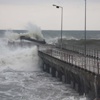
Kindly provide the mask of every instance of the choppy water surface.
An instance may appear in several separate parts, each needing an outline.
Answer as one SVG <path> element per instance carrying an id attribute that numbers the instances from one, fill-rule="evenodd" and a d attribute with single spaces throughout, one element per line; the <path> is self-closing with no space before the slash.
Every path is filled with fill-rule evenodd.
<path id="1" fill-rule="evenodd" d="M 22 71 L 5 71 L 7 70 L 0 72 L 0 100 L 85 100 L 85 99 L 79 96 L 75 91 L 71 89 L 69 85 L 65 84 L 62 84 L 64 83 L 58 81 L 57 79 L 53 78 L 48 74 L 41 71 L 35 71 L 29 72 L 31 71 L 26 72 Z"/>

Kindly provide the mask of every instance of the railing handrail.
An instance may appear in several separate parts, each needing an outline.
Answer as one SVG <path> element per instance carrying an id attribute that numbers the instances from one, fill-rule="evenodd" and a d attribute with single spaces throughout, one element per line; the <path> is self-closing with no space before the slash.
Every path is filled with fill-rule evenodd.
<path id="1" fill-rule="evenodd" d="M 85 54 L 84 51 L 84 47 L 82 46 L 76 45 L 72 45 L 64 44 L 63 42 L 62 47 L 63 49 L 73 51 L 80 54 L 84 55 Z M 92 49 L 91 49 L 87 47 L 86 50 L 86 56 L 90 56 L 91 57 L 100 59 L 100 55 L 99 57 L 100 53 L 99 54 L 100 51 L 100 50 L 94 49 L 96 48 Z M 59 47 L 59 44 L 56 44 L 57 47 Z"/>

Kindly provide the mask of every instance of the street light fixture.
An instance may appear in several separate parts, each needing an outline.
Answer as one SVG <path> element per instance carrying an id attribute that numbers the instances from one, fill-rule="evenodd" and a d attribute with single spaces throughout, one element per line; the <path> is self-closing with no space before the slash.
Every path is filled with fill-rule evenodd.
<path id="1" fill-rule="evenodd" d="M 62 48 L 62 36 L 63 24 L 63 7 L 53 4 L 53 6 L 55 6 L 57 8 L 61 8 L 61 50 Z"/>

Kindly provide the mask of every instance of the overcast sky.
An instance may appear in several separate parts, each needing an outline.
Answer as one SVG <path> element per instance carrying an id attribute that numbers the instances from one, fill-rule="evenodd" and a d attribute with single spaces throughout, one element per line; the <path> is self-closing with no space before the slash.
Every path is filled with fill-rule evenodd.
<path id="1" fill-rule="evenodd" d="M 52 4 L 54 4 L 58 5 L 63 6 L 64 11 L 63 16 L 63 29 L 66 30 L 84 30 L 84 4 L 85 0 L 0 0 L 0 29 L 24 29 L 27 24 L 27 23 L 31 23 L 35 24 L 45 30 L 60 30 L 61 20 L 61 9 L 58 9 L 52 6 Z M 100 30 L 100 0 L 87 0 L 87 30 Z"/>

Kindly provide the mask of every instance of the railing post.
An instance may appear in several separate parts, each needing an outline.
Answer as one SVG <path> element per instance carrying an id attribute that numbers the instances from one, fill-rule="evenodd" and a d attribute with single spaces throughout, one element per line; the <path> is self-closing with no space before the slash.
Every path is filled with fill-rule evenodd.
<path id="1" fill-rule="evenodd" d="M 69 55 L 69 64 L 70 62 L 70 53 Z"/>
<path id="2" fill-rule="evenodd" d="M 64 62 L 66 58 L 66 56 L 65 51 L 64 53 Z"/>
<path id="3" fill-rule="evenodd" d="M 97 67 L 98 73 L 99 75 L 99 69 L 100 71 L 99 66 L 99 62 L 97 62 Z"/>
<path id="4" fill-rule="evenodd" d="M 95 75 L 94 83 L 95 93 L 96 100 L 97 100 L 98 96 L 97 87 L 97 75 Z"/>
<path id="5" fill-rule="evenodd" d="M 72 65 L 73 63 L 73 54 L 72 56 Z"/>
<path id="6" fill-rule="evenodd" d="M 94 59 L 93 57 L 94 61 L 93 68 L 93 72 L 95 72 L 95 49 L 94 51 Z"/>
<path id="7" fill-rule="evenodd" d="M 51 48 L 51 55 L 52 57 L 53 50 Z"/>
<path id="8" fill-rule="evenodd" d="M 91 61 L 90 62 L 91 58 L 89 58 L 89 70 L 90 72 Z"/>
<path id="9" fill-rule="evenodd" d="M 83 57 L 81 57 L 82 65 L 82 69 L 83 67 Z"/>
<path id="10" fill-rule="evenodd" d="M 99 63 L 98 58 L 99 60 L 98 54 L 98 50 L 97 53 L 97 70 L 99 75 Z"/>

